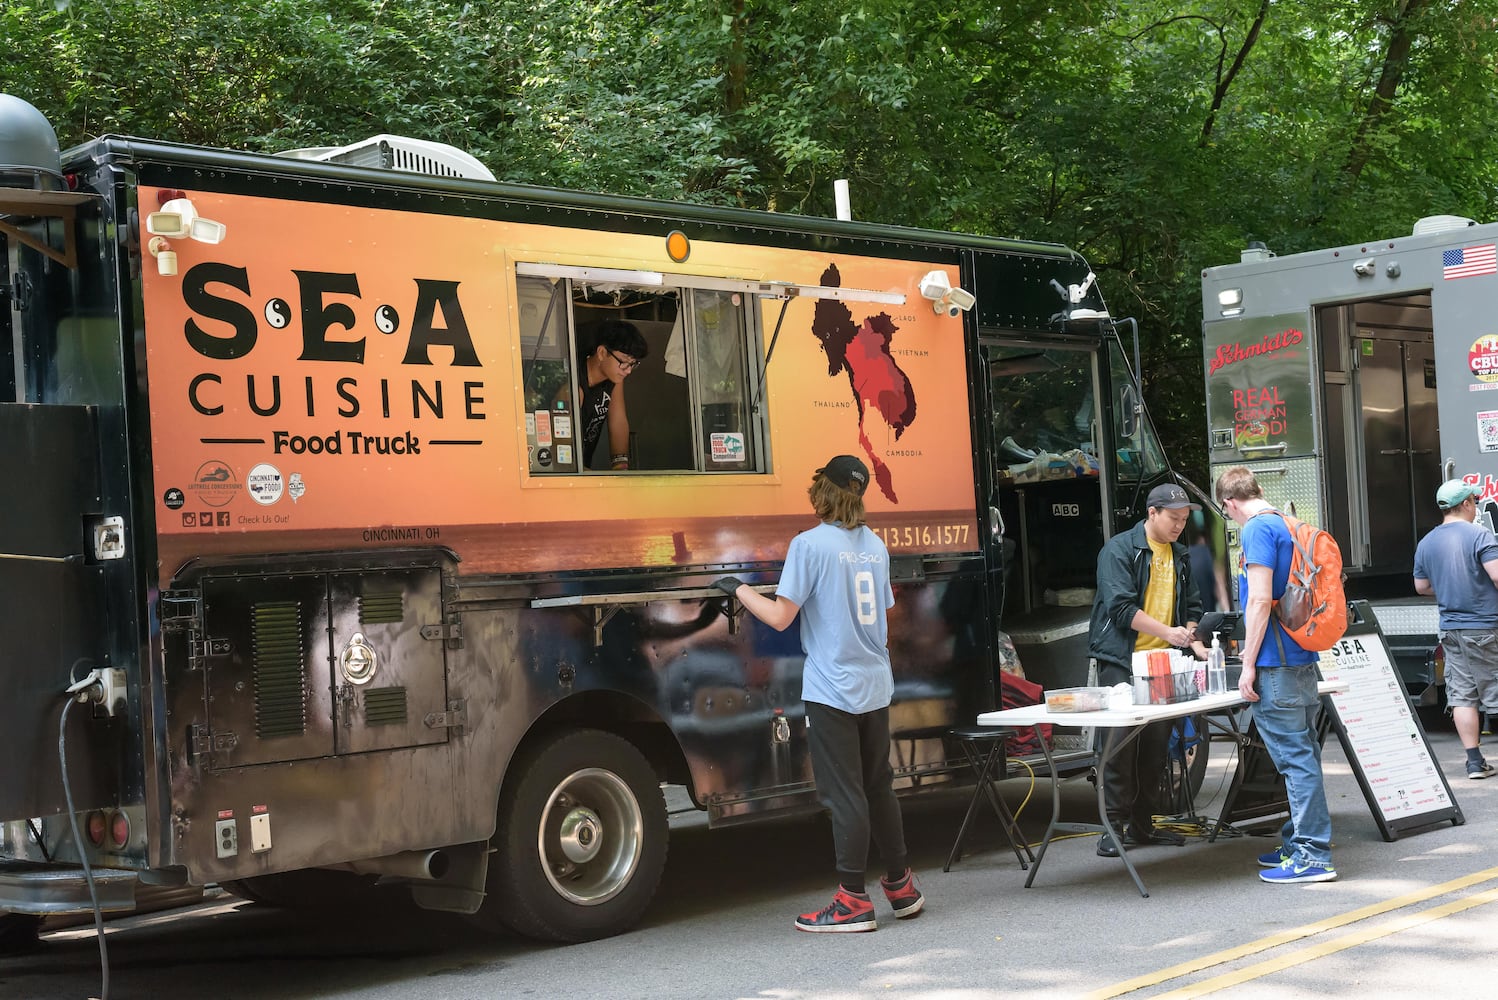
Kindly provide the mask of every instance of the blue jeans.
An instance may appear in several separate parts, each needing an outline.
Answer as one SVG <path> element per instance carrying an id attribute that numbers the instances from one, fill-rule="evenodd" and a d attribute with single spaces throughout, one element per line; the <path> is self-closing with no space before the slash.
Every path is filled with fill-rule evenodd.
<path id="1" fill-rule="evenodd" d="M 1317 692 L 1318 673 L 1315 665 L 1258 668 L 1256 688 L 1261 700 L 1252 704 L 1252 715 L 1271 759 L 1286 782 L 1290 816 L 1282 830 L 1282 851 L 1292 857 L 1297 865 L 1314 864 L 1330 866 L 1331 827 L 1315 725 L 1319 704 Z"/>

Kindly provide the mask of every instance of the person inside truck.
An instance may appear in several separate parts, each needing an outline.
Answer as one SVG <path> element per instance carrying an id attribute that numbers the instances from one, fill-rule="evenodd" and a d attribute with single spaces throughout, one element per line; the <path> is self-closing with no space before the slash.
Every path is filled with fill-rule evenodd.
<path id="1" fill-rule="evenodd" d="M 617 471 L 628 470 L 630 465 L 630 427 L 625 403 L 624 386 L 628 377 L 648 355 L 648 344 L 636 326 L 626 320 L 612 319 L 601 323 L 594 333 L 591 348 L 579 365 L 579 393 L 578 416 L 582 449 L 580 458 L 584 467 L 595 468 L 595 452 L 606 435 L 608 443 L 608 469 Z"/>

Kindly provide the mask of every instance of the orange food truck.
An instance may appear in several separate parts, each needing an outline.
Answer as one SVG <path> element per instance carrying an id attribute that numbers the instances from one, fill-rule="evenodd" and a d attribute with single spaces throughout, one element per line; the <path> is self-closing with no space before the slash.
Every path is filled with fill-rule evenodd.
<path id="1" fill-rule="evenodd" d="M 709 584 L 726 573 L 771 590 L 791 536 L 812 524 L 806 487 L 826 457 L 852 452 L 873 469 L 868 518 L 890 548 L 897 601 L 890 615 L 897 784 L 908 792 L 944 787 L 963 777 L 944 730 L 1000 705 L 1011 638 L 1033 681 L 1056 688 L 1084 682 L 1087 605 L 1101 542 L 1136 520 L 1148 488 L 1171 474 L 1147 422 L 1119 337 L 1083 258 L 1057 245 L 499 184 L 457 150 L 394 137 L 282 157 L 109 136 L 60 153 L 50 124 L 24 100 L 0 97 L 0 469 L 9 497 L 0 530 L 4 768 L 0 788 L 0 920 L 132 905 L 136 885 L 223 885 L 249 898 L 289 904 L 397 883 L 419 903 L 543 939 L 577 941 L 624 931 L 644 916 L 665 864 L 669 819 L 662 786 L 679 786 L 716 826 L 817 807 L 807 753 L 797 633 L 766 630 Z M 649 347 L 628 379 L 628 467 L 584 451 L 580 361 L 607 320 L 632 322 Z"/>

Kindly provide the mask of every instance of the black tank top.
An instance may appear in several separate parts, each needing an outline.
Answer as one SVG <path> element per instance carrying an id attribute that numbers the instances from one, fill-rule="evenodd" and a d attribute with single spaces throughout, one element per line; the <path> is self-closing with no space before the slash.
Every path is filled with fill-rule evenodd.
<path id="1" fill-rule="evenodd" d="M 581 426 L 581 436 L 582 452 L 580 458 L 582 466 L 586 469 L 591 463 L 593 455 L 602 436 L 611 403 L 611 394 L 614 384 L 611 380 L 605 380 L 597 384 L 585 387 L 579 407 L 578 415 Z"/>

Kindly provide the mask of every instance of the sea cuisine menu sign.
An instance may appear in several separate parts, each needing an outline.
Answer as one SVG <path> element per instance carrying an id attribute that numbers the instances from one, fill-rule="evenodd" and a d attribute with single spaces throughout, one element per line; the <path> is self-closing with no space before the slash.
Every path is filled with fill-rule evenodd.
<path id="1" fill-rule="evenodd" d="M 1459 826 L 1465 820 L 1415 714 L 1368 605 L 1362 605 L 1361 622 L 1350 626 L 1347 635 L 1329 651 L 1321 653 L 1320 666 L 1323 679 L 1348 684 L 1346 692 L 1330 695 L 1336 731 L 1386 841 L 1393 841 L 1399 831 L 1449 820 Z"/>

